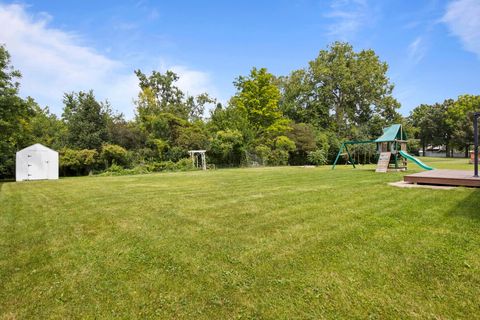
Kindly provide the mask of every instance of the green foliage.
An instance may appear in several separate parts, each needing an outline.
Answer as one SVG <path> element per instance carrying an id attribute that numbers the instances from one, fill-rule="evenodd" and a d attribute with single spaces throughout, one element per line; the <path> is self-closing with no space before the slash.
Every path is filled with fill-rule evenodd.
<path id="1" fill-rule="evenodd" d="M 176 84 L 179 79 L 178 75 L 172 71 L 168 70 L 163 74 L 157 71 L 153 71 L 151 75 L 147 76 L 138 69 L 135 72 L 139 80 L 139 84 L 141 91 L 136 102 L 137 108 L 137 119 L 141 122 L 149 122 L 148 117 L 154 115 L 158 115 L 162 113 L 167 113 L 184 120 L 189 120 L 194 121 L 202 119 L 204 111 L 206 105 L 215 104 L 216 100 L 210 97 L 206 92 L 194 97 L 186 95 Z"/>
<path id="2" fill-rule="evenodd" d="M 175 141 L 175 145 L 187 150 L 203 150 L 208 148 L 209 139 L 208 134 L 201 122 L 196 122 L 195 124 L 187 126 L 181 127 L 178 130 L 178 135 Z"/>
<path id="3" fill-rule="evenodd" d="M 288 133 L 288 137 L 294 142 L 295 146 L 295 150 L 291 153 L 290 151 L 289 164 L 294 165 L 302 165 L 306 164 L 306 157 L 308 152 L 316 149 L 316 135 L 314 127 L 312 125 L 303 123 L 295 124 L 295 122 L 292 126 L 292 130 Z"/>
<path id="4" fill-rule="evenodd" d="M 325 165 L 329 162 L 328 161 L 325 150 L 319 149 L 317 150 L 308 152 L 307 159 L 310 164 L 317 165 Z"/>
<path id="5" fill-rule="evenodd" d="M 93 91 L 85 92 L 81 91 L 77 93 L 67 93 L 64 97 L 64 111 L 62 116 L 67 126 L 68 131 L 67 136 L 67 142 L 69 146 L 79 149 L 94 149 L 99 150 L 103 143 L 108 140 L 108 132 L 107 127 L 109 106 L 108 102 L 102 103 L 96 101 Z"/>
<path id="6" fill-rule="evenodd" d="M 266 165 L 271 163 L 269 160 L 272 151 L 270 147 L 267 146 L 262 144 L 255 147 L 255 153 L 258 158 L 259 158 L 262 165 Z"/>
<path id="7" fill-rule="evenodd" d="M 170 70 L 163 73 L 155 71 L 148 75 L 136 70 L 140 90 L 136 104 L 136 119 L 126 120 L 122 114 L 113 112 L 108 102 L 98 102 L 92 91 L 65 94 L 63 115 L 60 120 L 46 108 L 42 108 L 31 98 L 21 99 L 18 95 L 20 73 L 10 66 L 10 57 L 4 46 L 0 46 L 0 178 L 13 176 L 15 151 L 34 143 L 41 143 L 57 150 L 65 149 L 62 173 L 78 175 L 100 170 L 116 164 L 109 172 L 116 172 L 119 166 L 131 168 L 130 173 L 156 171 L 156 165 L 167 168 L 174 167 L 188 157 L 188 150 L 207 149 L 207 161 L 218 167 L 261 165 L 299 165 L 332 161 L 337 154 L 341 141 L 374 139 L 382 134 L 382 129 L 393 123 L 401 123 L 410 138 L 417 138 L 421 146 L 412 141 L 407 149 L 412 153 L 431 145 L 446 145 L 448 155 L 455 148 L 465 150 L 466 156 L 472 144 L 472 113 L 480 108 L 480 96 L 466 95 L 432 105 L 422 105 L 414 109 L 406 120 L 397 113 L 400 104 L 392 97 L 393 85 L 387 77 L 388 66 L 371 50 L 355 51 L 349 43 L 335 42 L 324 50 L 303 69 L 295 70 L 285 77 L 276 77 L 264 68 L 252 68 L 249 74 L 235 78 L 236 92 L 225 107 L 206 93 L 191 97 L 179 88 L 179 76 Z M 369 163 L 375 160 L 374 146 L 359 145 L 350 147 L 355 162 Z M 94 163 L 89 163 L 79 150 L 97 150 Z M 204 112 L 210 105 L 210 118 L 204 118 Z"/>
<path id="8" fill-rule="evenodd" d="M 184 102 L 185 95 L 175 84 L 179 78 L 174 72 L 169 70 L 164 74 L 157 71 L 152 71 L 152 74 L 148 77 L 139 70 L 136 70 L 135 73 L 139 80 L 139 85 L 141 89 L 137 103 L 137 111 L 140 118 L 149 115 L 163 113 L 170 113 L 178 117 L 186 120 L 188 117 L 189 111 L 186 104 Z"/>
<path id="9" fill-rule="evenodd" d="M 112 176 L 133 175 L 146 174 L 156 172 L 166 172 L 183 171 L 187 171 L 196 170 L 190 158 L 183 158 L 177 162 L 169 161 L 153 162 L 144 164 L 140 164 L 131 168 L 125 168 L 121 166 L 114 163 L 108 168 L 97 175 L 104 176 Z"/>
<path id="10" fill-rule="evenodd" d="M 272 166 L 284 166 L 288 164 L 289 155 L 288 151 L 280 149 L 274 149 L 276 150 L 271 150 L 268 154 L 266 164 Z"/>
<path id="11" fill-rule="evenodd" d="M 195 168 L 193 163 L 191 159 L 187 158 L 182 158 L 184 159 L 180 159 L 176 164 L 175 169 L 179 171 L 185 171 L 194 170 Z"/>
<path id="12" fill-rule="evenodd" d="M 399 117 L 396 111 L 399 107 L 399 103 L 391 96 L 393 87 L 387 76 L 388 65 L 380 60 L 373 50 L 363 50 L 359 52 L 354 52 L 353 47 L 347 43 L 335 42 L 326 50 L 321 50 L 317 58 L 309 63 L 308 68 L 291 72 L 289 77 L 280 78 L 279 83 L 283 93 L 281 104 L 282 110 L 291 118 L 299 122 L 313 123 L 316 127 L 331 130 L 344 137 L 349 135 L 349 131 L 356 126 L 365 125 L 372 116 L 377 115 L 389 121 Z"/>
<path id="13" fill-rule="evenodd" d="M 120 146 L 111 144 L 104 144 L 101 149 L 100 158 L 105 164 L 106 169 L 107 168 L 114 164 L 125 167 L 129 164 L 129 158 L 127 150 Z"/>
<path id="14" fill-rule="evenodd" d="M 454 101 L 449 99 L 444 101 L 443 103 L 437 103 L 433 105 L 426 105 L 424 104 L 419 106 L 412 111 L 408 121 L 418 129 L 416 138 L 420 139 L 423 151 L 425 151 L 427 144 L 440 145 L 444 144 L 447 148 L 447 157 L 449 154 L 454 128 L 448 120 L 449 109 L 453 107 Z"/>
<path id="15" fill-rule="evenodd" d="M 275 149 L 280 150 L 282 150 L 288 152 L 292 152 L 297 149 L 296 148 L 295 142 L 285 136 L 277 136 L 274 141 L 274 145 Z"/>
<path id="16" fill-rule="evenodd" d="M 257 137 L 265 134 L 266 138 L 285 133 L 289 128 L 289 121 L 283 117 L 282 113 L 278 105 L 280 98 L 280 92 L 278 88 L 275 84 L 273 75 L 267 72 L 266 68 L 257 69 L 253 68 L 248 76 L 240 76 L 235 80 L 234 84 L 237 89 L 237 92 L 231 101 L 231 104 L 240 110 L 246 118 L 256 134 Z"/>
<path id="17" fill-rule="evenodd" d="M 97 164 L 99 153 L 95 150 L 87 149 L 77 150 L 66 148 L 59 151 L 60 163 L 60 172 L 64 175 L 81 175 L 90 174 Z"/>
<path id="18" fill-rule="evenodd" d="M 240 162 L 244 155 L 244 141 L 242 133 L 238 130 L 234 130 L 226 129 L 225 131 L 221 130 L 215 133 L 212 139 L 211 139 L 209 152 L 211 155 L 211 159 L 217 164 L 221 164 L 240 165 Z"/>
<path id="19" fill-rule="evenodd" d="M 314 150 L 316 146 L 316 138 L 314 129 L 311 125 L 303 123 L 292 124 L 292 130 L 288 133 L 288 137 L 294 142 L 297 150 L 300 151 L 306 152 Z"/>
<path id="20" fill-rule="evenodd" d="M 182 159 L 188 156 L 188 154 L 187 150 L 181 147 L 175 146 L 171 147 L 170 147 L 166 153 L 166 159 L 170 160 L 174 162 L 180 161 Z"/>
<path id="21" fill-rule="evenodd" d="M 421 150 L 421 144 L 419 139 L 409 139 L 407 145 L 407 152 L 412 155 L 419 156 L 419 150 Z"/>
<path id="22" fill-rule="evenodd" d="M 47 107 L 42 109 L 35 102 L 31 101 L 32 105 L 33 115 L 29 120 L 29 144 L 40 143 L 54 149 L 59 149 L 67 145 L 66 139 L 65 138 L 67 134 L 67 128 L 64 122 L 58 119 L 56 115 L 51 113 Z"/>
<path id="23" fill-rule="evenodd" d="M 18 96 L 19 86 L 20 86 L 18 81 L 21 77 L 21 73 L 10 64 L 10 54 L 3 45 L 0 45 L 0 179 L 13 176 L 14 166 L 15 152 L 28 145 L 29 126 L 28 121 L 33 112 L 32 107 L 31 100 L 23 100 Z"/>
<path id="24" fill-rule="evenodd" d="M 175 171 L 176 165 L 176 163 L 170 160 L 166 160 L 168 161 L 155 162 L 149 163 L 149 167 L 151 171 L 156 172 L 171 171 Z"/>
<path id="25" fill-rule="evenodd" d="M 132 168 L 127 169 L 121 166 L 114 163 L 108 168 L 99 174 L 97 175 L 104 176 L 115 176 L 132 175 L 147 174 L 151 172 L 148 166 L 143 165 L 139 165 Z"/>
<path id="26" fill-rule="evenodd" d="M 147 137 L 145 133 L 137 123 L 133 121 L 128 121 L 124 119 L 123 115 L 112 115 L 108 117 L 107 125 L 108 137 L 108 143 L 119 145 L 123 147 L 128 150 L 136 150 L 141 149 L 146 147 L 147 141 Z"/>
<path id="27" fill-rule="evenodd" d="M 452 128 L 452 144 L 459 148 L 465 150 L 467 157 L 468 155 L 469 148 L 473 143 L 473 123 L 474 113 L 480 111 L 480 95 L 475 96 L 473 95 L 461 95 L 446 111 L 445 120 L 448 126 Z"/>

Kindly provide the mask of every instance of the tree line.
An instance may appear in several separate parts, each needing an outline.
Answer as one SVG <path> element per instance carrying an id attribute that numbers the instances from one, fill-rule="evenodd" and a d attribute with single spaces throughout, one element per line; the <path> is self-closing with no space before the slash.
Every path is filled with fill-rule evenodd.
<path id="1" fill-rule="evenodd" d="M 264 165 L 284 165 L 325 164 L 332 161 L 342 141 L 374 139 L 382 134 L 382 128 L 393 123 L 402 123 L 409 136 L 418 139 L 409 144 L 413 152 L 432 144 L 443 144 L 448 148 L 469 149 L 472 139 L 471 113 L 479 107 L 480 97 L 467 95 L 435 105 L 421 105 L 414 109 L 409 117 L 402 117 L 398 112 L 400 104 L 392 95 L 394 86 L 387 75 L 388 65 L 371 50 L 355 51 L 349 43 L 333 42 L 303 68 L 292 72 L 286 76 L 275 76 L 263 68 L 252 68 L 248 75 L 238 76 L 233 83 L 237 91 L 224 106 L 206 93 L 195 96 L 188 95 L 177 86 L 179 76 L 172 71 L 144 73 L 140 70 L 134 71 L 138 79 L 139 93 L 134 103 L 135 119 L 128 120 L 107 101 L 97 101 L 93 90 L 67 93 L 63 96 L 63 111 L 60 117 L 41 107 L 30 97 L 24 99 L 19 96 L 21 73 L 11 66 L 9 54 L 5 46 L 0 46 L 0 177 L 7 178 L 14 176 L 15 152 L 33 143 L 41 143 L 60 152 L 60 169 L 62 175 L 83 175 L 93 173 L 120 174 L 170 170 L 187 170 L 193 167 L 188 158 L 188 149 L 206 149 L 208 163 L 221 167 Z M 374 145 L 360 145 L 351 150 L 357 162 L 375 161 Z"/>

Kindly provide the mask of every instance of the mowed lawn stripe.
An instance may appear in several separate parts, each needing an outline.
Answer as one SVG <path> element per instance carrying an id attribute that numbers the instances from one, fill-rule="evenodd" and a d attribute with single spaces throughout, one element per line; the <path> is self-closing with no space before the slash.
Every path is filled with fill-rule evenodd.
<path id="1" fill-rule="evenodd" d="M 344 166 L 333 171 L 328 168 L 257 168 L 116 177 L 95 177 L 73 178 L 52 181 L 3 184 L 0 195 L 2 205 L 0 219 L 0 316 L 22 318 L 85 318 L 108 317 L 139 318 L 269 318 L 273 319 L 350 317 L 405 318 L 472 318 L 480 311 L 476 298 L 480 292 L 480 260 L 479 256 L 480 196 L 478 190 L 461 188 L 453 190 L 405 189 L 390 187 L 387 182 L 400 180 L 403 173 L 375 174 L 370 166 L 354 170 Z"/>

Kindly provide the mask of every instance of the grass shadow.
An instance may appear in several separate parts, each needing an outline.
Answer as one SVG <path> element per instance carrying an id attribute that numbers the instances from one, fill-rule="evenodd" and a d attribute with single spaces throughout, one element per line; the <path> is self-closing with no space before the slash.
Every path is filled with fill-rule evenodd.
<path id="1" fill-rule="evenodd" d="M 450 211 L 448 215 L 453 216 L 462 216 L 478 220 L 480 220 L 480 188 L 471 188 L 471 192 L 463 199 Z"/>

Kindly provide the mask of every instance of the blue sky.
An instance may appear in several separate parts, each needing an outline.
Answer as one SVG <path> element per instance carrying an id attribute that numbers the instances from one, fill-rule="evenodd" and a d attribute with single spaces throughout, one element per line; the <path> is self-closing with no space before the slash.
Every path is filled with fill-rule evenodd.
<path id="1" fill-rule="evenodd" d="M 12 62 L 23 74 L 21 94 L 33 96 L 41 105 L 48 105 L 53 112 L 61 114 L 63 92 L 93 89 L 99 99 L 109 99 L 115 108 L 131 119 L 134 109 L 133 100 L 138 92 L 137 82 L 132 70 L 139 69 L 145 71 L 174 69 L 181 77 L 180 86 L 192 95 L 205 91 L 225 102 L 234 92 L 233 81 L 236 76 L 247 74 L 252 67 L 266 67 L 275 75 L 287 75 L 290 71 L 303 67 L 334 40 L 349 41 L 356 50 L 371 48 L 390 66 L 389 76 L 395 85 L 394 95 L 402 104 L 401 113 L 406 115 L 419 104 L 439 102 L 465 93 L 480 94 L 480 0 L 373 1 L 368 0 L 314 1 L 303 0 L 279 1 L 143 1 L 41 1 L 10 2 L 0 0 L 0 43 L 5 43 L 12 56 Z"/>

